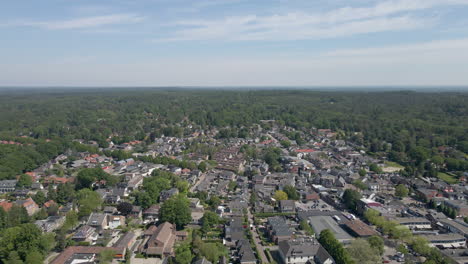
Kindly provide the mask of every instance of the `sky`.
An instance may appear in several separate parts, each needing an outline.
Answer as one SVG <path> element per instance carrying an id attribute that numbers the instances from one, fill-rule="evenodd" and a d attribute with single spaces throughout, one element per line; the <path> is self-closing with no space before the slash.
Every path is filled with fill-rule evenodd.
<path id="1" fill-rule="evenodd" d="M 99 0 L 1 0 L 0 5 L 0 86 L 377 86 L 468 86 L 468 0 Z"/>

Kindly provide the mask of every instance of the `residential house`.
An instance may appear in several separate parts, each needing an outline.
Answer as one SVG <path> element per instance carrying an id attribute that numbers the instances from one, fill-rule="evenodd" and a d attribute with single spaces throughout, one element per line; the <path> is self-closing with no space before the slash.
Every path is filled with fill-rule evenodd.
<path id="1" fill-rule="evenodd" d="M 165 222 L 157 227 L 151 226 L 151 235 L 144 240 L 140 247 L 140 252 L 144 253 L 147 256 L 165 257 L 170 256 L 174 256 L 174 245 L 176 240 L 178 240 L 178 235 L 176 231 L 175 225 L 168 222 Z M 145 235 L 149 234 L 145 232 Z"/>
<path id="2" fill-rule="evenodd" d="M 289 240 L 292 238 L 293 234 L 288 225 L 285 218 L 280 216 L 277 216 L 273 217 L 269 217 L 267 220 L 267 231 L 272 241 L 277 244 L 282 241 L 285 240 Z"/>
<path id="3" fill-rule="evenodd" d="M 77 242 L 90 242 L 88 243 L 93 244 L 97 241 L 98 237 L 98 233 L 96 232 L 96 228 L 92 227 L 88 225 L 82 225 L 72 237 L 71 239 Z"/>
<path id="4" fill-rule="evenodd" d="M 160 195 L 160 199 L 159 197 L 161 203 L 164 202 L 174 196 L 178 194 L 179 192 L 177 188 L 171 188 L 173 189 L 161 191 Z"/>
<path id="5" fill-rule="evenodd" d="M 121 215 L 107 215 L 107 227 L 110 229 L 115 229 L 119 227 L 125 227 L 125 216 Z"/>
<path id="6" fill-rule="evenodd" d="M 31 216 L 36 213 L 40 210 L 39 206 L 36 204 L 32 198 L 27 198 L 29 199 L 21 200 L 17 200 L 15 203 L 25 208 L 29 216 Z"/>
<path id="7" fill-rule="evenodd" d="M 308 263 L 323 264 L 334 264 L 335 262 L 333 258 L 329 254 L 315 239 L 311 239 L 309 240 L 295 240 L 281 241 L 279 244 L 279 253 L 282 260 L 284 264 L 304 264 Z"/>
<path id="8" fill-rule="evenodd" d="M 159 214 L 160 206 L 159 204 L 155 204 L 150 207 L 143 212 L 143 219 L 146 221 L 150 222 L 157 221 L 159 218 Z"/>
<path id="9" fill-rule="evenodd" d="M 43 220 L 39 220 L 35 221 L 35 225 L 39 227 L 42 231 L 47 233 L 52 232 L 58 229 L 63 225 L 65 221 L 65 217 L 61 216 L 49 216 L 47 219 Z"/>
<path id="10" fill-rule="evenodd" d="M 99 231 L 101 231 L 107 228 L 107 215 L 103 213 L 97 213 L 93 212 L 90 216 L 87 223 L 90 226 L 95 228 Z"/>
<path id="11" fill-rule="evenodd" d="M 295 201 L 291 200 L 283 200 L 279 201 L 279 211 L 283 213 L 294 213 L 295 211 Z"/>
<path id="12" fill-rule="evenodd" d="M 15 190 L 17 182 L 17 180 L 4 180 L 0 181 L 0 193 L 4 193 L 13 192 Z"/>
<path id="13" fill-rule="evenodd" d="M 110 250 L 115 251 L 114 260 L 121 261 L 125 259 L 126 248 L 110 247 L 96 247 L 76 246 L 72 246 L 67 248 L 56 257 L 50 264 L 58 264 L 81 263 L 94 263 L 98 262 L 99 255 L 102 251 L 106 250 Z"/>

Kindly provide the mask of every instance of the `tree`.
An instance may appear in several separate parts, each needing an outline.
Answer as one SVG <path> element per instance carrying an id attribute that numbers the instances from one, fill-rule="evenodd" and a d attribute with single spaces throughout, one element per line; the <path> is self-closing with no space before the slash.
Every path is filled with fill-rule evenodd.
<path id="1" fill-rule="evenodd" d="M 306 234 L 310 236 L 314 235 L 315 233 L 313 229 L 306 220 L 302 220 L 300 223 L 300 229 L 304 231 L 305 231 Z"/>
<path id="2" fill-rule="evenodd" d="M 191 251 L 191 249 L 190 244 L 186 243 L 183 243 L 176 247 L 175 252 L 175 260 L 177 264 L 188 264 L 192 263 L 193 255 Z"/>
<path id="3" fill-rule="evenodd" d="M 43 255 L 37 251 L 31 251 L 33 252 L 29 252 L 26 258 L 25 263 L 26 264 L 42 264 L 43 262 Z"/>
<path id="4" fill-rule="evenodd" d="M 408 188 L 405 185 L 401 184 L 400 184 L 395 187 L 395 195 L 398 197 L 402 198 L 407 196 L 409 192 Z"/>
<path id="5" fill-rule="evenodd" d="M 384 251 L 384 242 L 383 238 L 377 235 L 375 235 L 368 238 L 367 241 L 372 248 L 376 249 L 379 254 L 379 255 L 383 255 Z"/>
<path id="6" fill-rule="evenodd" d="M 221 204 L 221 200 L 218 196 L 214 195 L 211 195 L 209 200 L 206 202 L 209 204 L 211 208 L 215 209 Z"/>
<path id="7" fill-rule="evenodd" d="M 46 197 L 44 193 L 45 192 L 39 191 L 31 198 L 40 206 L 42 206 L 46 201 Z"/>
<path id="8" fill-rule="evenodd" d="M 329 229 L 326 229 L 321 232 L 318 240 L 321 245 L 326 249 L 329 254 L 333 257 L 337 264 L 356 264 L 356 263 L 349 255 L 348 251 L 346 251 L 341 243 L 336 239 L 334 235 Z"/>
<path id="9" fill-rule="evenodd" d="M 287 200 L 288 200 L 288 195 L 283 191 L 280 190 L 276 191 L 273 197 L 276 201 Z"/>
<path id="10" fill-rule="evenodd" d="M 90 215 L 93 211 L 101 206 L 102 202 L 100 195 L 96 192 L 89 189 L 82 189 L 77 192 L 78 203 L 79 207 L 79 217 L 82 217 Z"/>
<path id="11" fill-rule="evenodd" d="M 354 259 L 355 263 L 369 264 L 373 264 L 381 262 L 381 258 L 379 253 L 377 249 L 372 247 L 371 246 L 367 240 L 361 239 L 355 239 L 350 245 L 347 249 L 347 252 L 348 250 L 350 257 Z"/>
<path id="12" fill-rule="evenodd" d="M 78 215 L 75 211 L 71 210 L 72 211 L 67 212 L 65 221 L 64 225 L 64 229 L 70 229 L 76 227 L 78 223 Z"/>
<path id="13" fill-rule="evenodd" d="M 220 257 L 227 254 L 226 249 L 222 244 L 218 243 L 202 243 L 199 248 L 200 255 L 205 257 L 208 260 L 213 263 L 217 263 Z"/>
<path id="14" fill-rule="evenodd" d="M 147 192 L 141 191 L 136 193 L 136 198 L 135 196 L 136 201 L 135 201 L 137 205 L 141 206 L 144 209 L 146 209 L 150 207 L 153 203 L 153 201 Z"/>
<path id="15" fill-rule="evenodd" d="M 105 264 L 110 263 L 111 263 L 115 255 L 116 254 L 114 250 L 110 249 L 105 249 L 100 252 L 98 257 L 99 263 Z"/>
<path id="16" fill-rule="evenodd" d="M 358 173 L 359 173 L 360 176 L 363 177 L 367 175 L 367 171 L 363 168 L 361 168 Z"/>
<path id="17" fill-rule="evenodd" d="M 279 144 L 281 144 L 283 148 L 289 148 L 291 146 L 291 142 L 288 140 L 283 140 L 279 142 L 281 143 Z"/>
<path id="18" fill-rule="evenodd" d="M 8 260 L 5 261 L 5 264 L 22 264 L 23 262 L 20 258 L 17 252 L 16 251 L 12 251 L 9 253 Z"/>
<path id="19" fill-rule="evenodd" d="M 127 202 L 123 202 L 118 204 L 117 209 L 122 215 L 127 216 L 132 211 L 133 207 L 133 205 Z"/>
<path id="20" fill-rule="evenodd" d="M 237 186 L 237 182 L 235 181 L 230 181 L 228 184 L 228 189 L 230 192 L 234 192 L 236 190 Z"/>
<path id="21" fill-rule="evenodd" d="M 345 205 L 351 210 L 356 210 L 357 202 L 357 201 L 361 199 L 361 194 L 357 191 L 350 189 L 346 189 L 343 195 L 342 199 Z"/>
<path id="22" fill-rule="evenodd" d="M 369 169 L 374 172 L 377 173 L 382 173 L 382 171 L 381 166 L 380 168 L 377 164 L 373 163 L 371 165 L 370 163 Z"/>
<path id="23" fill-rule="evenodd" d="M 191 211 L 189 207 L 189 200 L 185 197 L 181 195 L 173 197 L 163 203 L 160 210 L 160 218 L 162 222 L 169 222 L 176 225 L 180 230 L 182 228 L 191 221 Z"/>
<path id="24" fill-rule="evenodd" d="M 202 232 L 206 234 L 209 230 L 209 229 L 218 224 L 220 220 L 218 215 L 216 213 L 209 211 L 205 211 L 205 212 L 202 218 L 201 217 L 202 228 Z"/>
<path id="25" fill-rule="evenodd" d="M 205 172 L 207 171 L 207 163 L 203 161 L 199 163 L 198 168 L 200 171 Z"/>
<path id="26" fill-rule="evenodd" d="M 283 190 L 287 195 L 288 199 L 293 200 L 298 200 L 300 199 L 300 195 L 294 187 L 290 185 L 285 185 L 287 186 L 284 186 Z"/>
<path id="27" fill-rule="evenodd" d="M 21 174 L 19 178 L 17 184 L 18 187 L 23 188 L 27 188 L 31 186 L 32 184 L 32 180 L 31 176 L 26 174 Z"/>

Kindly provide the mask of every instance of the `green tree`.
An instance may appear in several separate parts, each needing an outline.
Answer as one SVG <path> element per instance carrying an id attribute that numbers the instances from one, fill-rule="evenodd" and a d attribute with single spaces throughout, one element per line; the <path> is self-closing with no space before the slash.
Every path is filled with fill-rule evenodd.
<path id="1" fill-rule="evenodd" d="M 409 191 L 407 187 L 405 185 L 401 184 L 400 184 L 395 187 L 395 195 L 398 197 L 402 198 L 408 196 Z"/>
<path id="2" fill-rule="evenodd" d="M 344 248 L 342 244 L 336 239 L 334 235 L 329 229 L 326 229 L 321 232 L 318 240 L 321 245 L 326 249 L 329 254 L 333 257 L 337 264 L 356 264 L 356 263 L 350 256 L 348 252 Z"/>
<path id="3" fill-rule="evenodd" d="M 155 201 L 153 201 L 153 200 L 147 192 L 141 191 L 139 192 L 137 192 L 135 199 L 136 204 L 140 206 L 144 209 L 146 209 L 150 207 Z"/>
<path id="4" fill-rule="evenodd" d="M 185 196 L 180 195 L 171 198 L 163 203 L 160 210 L 160 218 L 162 222 L 169 222 L 175 224 L 180 229 L 182 228 L 191 221 L 191 211 L 189 207 L 189 201 Z"/>
<path id="5" fill-rule="evenodd" d="M 224 255 L 227 255 L 227 251 L 225 247 L 222 244 L 218 243 L 202 243 L 200 247 L 199 248 L 200 255 L 205 257 L 208 260 L 213 263 L 214 263 L 218 262 L 219 258 Z"/>
<path id="6" fill-rule="evenodd" d="M 370 163 L 369 169 L 374 172 L 377 173 L 382 173 L 382 171 L 381 166 L 380 168 L 377 164 L 373 163 L 371 165 Z"/>
<path id="7" fill-rule="evenodd" d="M 206 172 L 208 167 L 206 162 L 203 161 L 199 163 L 198 168 L 200 171 L 205 172 Z"/>
<path id="8" fill-rule="evenodd" d="M 384 242 L 383 238 L 377 235 L 375 235 L 368 238 L 367 241 L 372 248 L 376 249 L 379 254 L 379 255 L 383 255 L 384 251 Z"/>
<path id="9" fill-rule="evenodd" d="M 348 252 L 351 257 L 354 261 L 355 263 L 372 264 L 373 264 L 381 262 L 381 258 L 379 252 L 376 248 L 372 247 L 368 241 L 363 239 L 356 239 L 351 243 L 347 249 Z"/>
<path id="10" fill-rule="evenodd" d="M 357 202 L 358 201 L 361 199 L 361 194 L 357 191 L 350 189 L 346 189 L 343 195 L 342 199 L 344 203 L 349 209 L 354 211 L 356 210 Z"/>
<path id="11" fill-rule="evenodd" d="M 296 188 L 290 185 L 285 185 L 287 186 L 284 186 L 283 190 L 287 195 L 288 199 L 293 200 L 298 200 L 300 199 L 300 195 Z"/>
<path id="12" fill-rule="evenodd" d="M 359 173 L 360 176 L 363 177 L 367 175 L 367 171 L 363 168 L 361 168 L 358 173 Z"/>
<path id="13" fill-rule="evenodd" d="M 37 203 L 40 207 L 41 206 L 45 203 L 47 198 L 46 197 L 44 193 L 45 192 L 39 191 L 31 198 L 36 202 L 36 205 Z"/>
<path id="14" fill-rule="evenodd" d="M 22 264 L 23 262 L 20 258 L 17 252 L 15 251 L 11 251 L 9 254 L 8 258 L 5 262 L 5 264 Z"/>
<path id="15" fill-rule="evenodd" d="M 177 246 L 175 250 L 175 260 L 177 264 L 188 264 L 192 263 L 193 255 L 191 251 L 191 249 L 190 244 L 186 243 L 182 243 Z"/>
<path id="16" fill-rule="evenodd" d="M 102 201 L 100 195 L 96 192 L 89 189 L 82 189 L 77 192 L 78 203 L 79 207 L 79 217 L 82 217 L 90 215 L 93 211 L 101 207 Z"/>
<path id="17" fill-rule="evenodd" d="M 33 252 L 29 252 L 26 258 L 25 263 L 26 264 L 42 264 L 43 262 L 43 255 L 40 253 L 36 251 L 31 251 Z"/>
<path id="18" fill-rule="evenodd" d="M 302 220 L 300 223 L 300 229 L 304 231 L 305 231 L 306 234 L 310 236 L 314 235 L 315 233 L 313 229 L 306 220 Z"/>
<path id="19" fill-rule="evenodd" d="M 274 195 L 273 197 L 276 201 L 287 200 L 288 200 L 288 194 L 287 196 L 286 192 L 279 190 L 277 190 Z"/>
<path id="20" fill-rule="evenodd" d="M 18 187 L 23 188 L 29 188 L 32 184 L 32 180 L 31 176 L 30 176 L 26 174 L 21 174 L 19 178 L 17 184 Z"/>

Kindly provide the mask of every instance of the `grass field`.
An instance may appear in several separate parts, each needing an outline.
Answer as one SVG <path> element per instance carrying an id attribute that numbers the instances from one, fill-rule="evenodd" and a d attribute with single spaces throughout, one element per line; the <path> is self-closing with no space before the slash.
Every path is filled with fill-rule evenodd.
<path id="1" fill-rule="evenodd" d="M 395 162 L 389 161 L 385 161 L 385 165 L 391 167 L 399 168 L 404 169 L 404 166 L 401 165 Z"/>
<path id="2" fill-rule="evenodd" d="M 455 177 L 450 175 L 446 173 L 439 172 L 438 174 L 438 178 L 448 183 L 449 184 L 454 184 L 458 182 L 458 181 Z"/>

